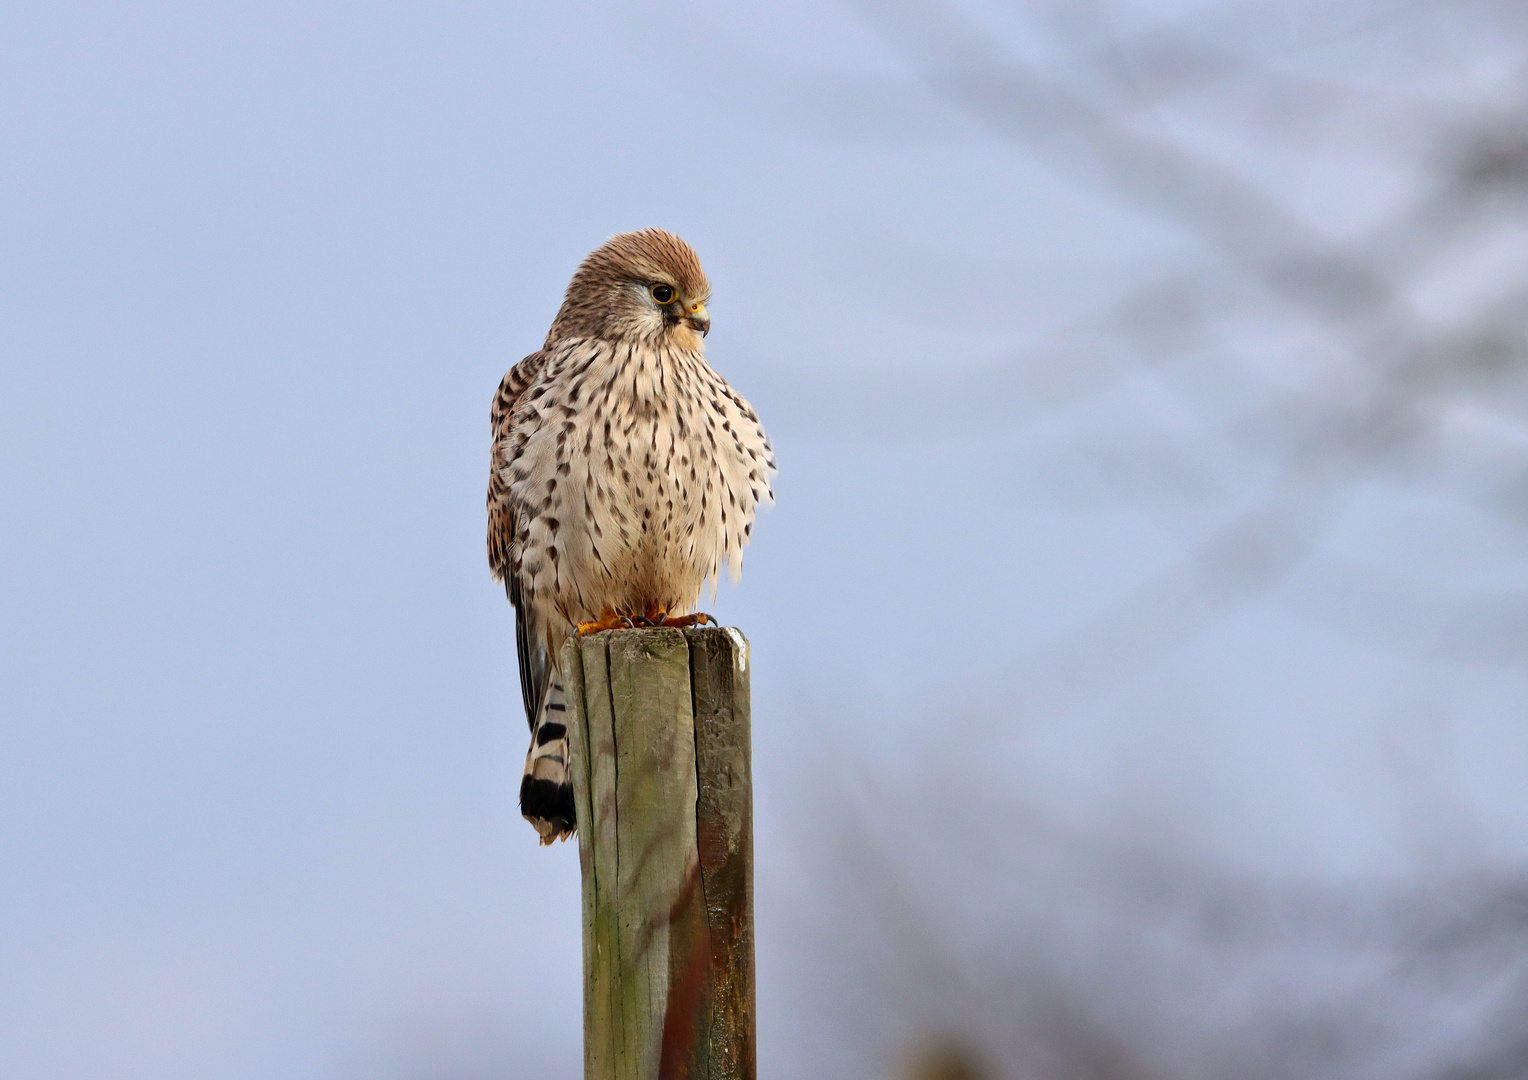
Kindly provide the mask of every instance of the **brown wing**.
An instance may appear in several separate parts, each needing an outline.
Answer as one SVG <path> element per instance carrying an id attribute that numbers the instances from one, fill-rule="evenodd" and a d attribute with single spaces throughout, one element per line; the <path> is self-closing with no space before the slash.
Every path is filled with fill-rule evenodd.
<path id="1" fill-rule="evenodd" d="M 528 356 L 509 370 L 502 380 L 491 409 L 492 442 L 490 476 L 487 495 L 488 526 L 487 545 L 489 563 L 495 579 L 503 582 L 516 614 L 517 650 L 523 699 L 528 721 L 534 731 L 536 714 L 549 677 L 548 657 L 532 612 L 523 603 L 518 581 L 511 564 L 515 517 L 508 487 L 501 478 L 503 455 L 512 434 L 513 419 L 519 400 L 535 380 L 547 360 L 545 351 Z"/>
<path id="2" fill-rule="evenodd" d="M 495 580 L 506 580 L 510 570 L 510 556 L 514 525 L 508 488 L 501 478 L 502 455 L 511 434 L 513 417 L 520 398 L 533 382 L 546 362 L 547 355 L 544 351 L 532 354 L 513 366 L 502 379 L 491 409 L 492 444 L 490 476 L 487 493 L 488 528 L 487 545 L 489 563 Z"/>

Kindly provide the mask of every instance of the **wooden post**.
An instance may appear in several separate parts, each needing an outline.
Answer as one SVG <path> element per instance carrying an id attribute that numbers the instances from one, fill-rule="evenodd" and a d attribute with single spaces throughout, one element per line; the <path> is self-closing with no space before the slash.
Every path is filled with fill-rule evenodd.
<path id="1" fill-rule="evenodd" d="M 569 640 L 562 653 L 575 788 L 582 884 L 586 1080 L 755 1080 L 750 708 L 747 640 L 734 628 L 617 630 Z"/>

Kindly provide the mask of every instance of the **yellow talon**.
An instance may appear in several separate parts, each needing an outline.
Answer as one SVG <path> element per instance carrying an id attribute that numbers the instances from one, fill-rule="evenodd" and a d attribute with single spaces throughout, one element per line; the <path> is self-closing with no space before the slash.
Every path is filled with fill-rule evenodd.
<path id="1" fill-rule="evenodd" d="M 576 623 L 575 628 L 578 635 L 582 636 L 609 630 L 634 628 L 635 625 L 630 618 L 607 611 L 598 620 Z"/>
<path id="2" fill-rule="evenodd" d="M 644 615 L 633 617 L 620 615 L 607 611 L 597 620 L 574 623 L 577 635 L 583 636 L 608 630 L 667 627 L 680 628 L 709 625 L 718 625 L 714 617 L 705 613 L 697 613 L 685 616 L 669 617 L 661 608 L 651 607 Z"/>
<path id="3" fill-rule="evenodd" d="M 696 626 L 717 625 L 717 621 L 711 615 L 704 613 L 697 613 L 686 616 L 663 618 L 659 625 L 667 627 L 687 628 Z"/>

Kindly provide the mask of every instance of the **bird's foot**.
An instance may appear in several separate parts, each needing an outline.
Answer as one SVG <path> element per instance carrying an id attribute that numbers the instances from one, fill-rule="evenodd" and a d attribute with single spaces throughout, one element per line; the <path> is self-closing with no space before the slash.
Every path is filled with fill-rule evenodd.
<path id="1" fill-rule="evenodd" d="M 622 615 L 607 611 L 597 620 L 575 623 L 576 633 L 581 636 L 616 629 L 677 628 L 687 628 L 706 625 L 717 625 L 715 618 L 707 613 L 698 613 L 681 616 L 668 616 L 664 608 L 650 607 L 644 613 L 632 616 Z"/>
<path id="2" fill-rule="evenodd" d="M 718 625 L 714 617 L 706 613 L 696 613 L 688 615 L 675 617 L 665 617 L 658 625 L 667 627 L 686 628 L 708 625 Z"/>
<path id="3" fill-rule="evenodd" d="M 669 616 L 664 608 L 652 604 L 637 620 L 639 626 L 655 628 L 661 627 L 686 628 L 707 624 L 716 625 L 716 620 L 709 614 L 701 613 L 679 616 Z"/>
<path id="4" fill-rule="evenodd" d="M 682 630 L 689 626 L 703 626 L 710 622 L 712 626 L 717 625 L 717 621 L 703 611 L 699 611 L 691 616 L 673 616 L 659 606 L 653 605 L 637 618 L 637 626 L 676 626 Z"/>
<path id="5" fill-rule="evenodd" d="M 576 623 L 576 631 L 579 636 L 587 635 L 609 630 L 635 628 L 638 624 L 628 617 L 607 611 L 597 620 Z"/>

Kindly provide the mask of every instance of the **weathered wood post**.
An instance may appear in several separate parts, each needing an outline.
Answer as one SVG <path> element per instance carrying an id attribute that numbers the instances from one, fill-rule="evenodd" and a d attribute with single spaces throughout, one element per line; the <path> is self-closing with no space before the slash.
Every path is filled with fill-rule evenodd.
<path id="1" fill-rule="evenodd" d="M 747 640 L 734 628 L 616 630 L 570 640 L 563 651 L 582 876 L 585 1048 L 585 1080 L 755 1080 L 755 1053 L 750 704 Z"/>

